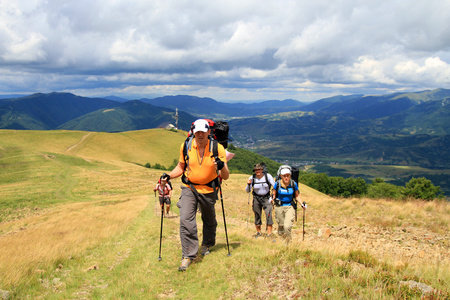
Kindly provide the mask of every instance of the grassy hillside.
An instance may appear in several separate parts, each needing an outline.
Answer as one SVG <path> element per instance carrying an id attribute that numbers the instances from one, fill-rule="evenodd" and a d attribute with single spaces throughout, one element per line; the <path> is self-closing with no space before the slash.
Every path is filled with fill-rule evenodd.
<path id="1" fill-rule="evenodd" d="M 305 218 L 305 236 L 302 240 L 302 212 L 295 223 L 293 240 L 289 245 L 280 239 L 253 239 L 254 225 L 248 196 L 244 190 L 247 175 L 233 173 L 223 186 L 223 196 L 231 256 L 228 256 L 221 205 L 217 204 L 218 228 L 217 244 L 207 257 L 198 259 L 185 273 L 178 272 L 181 250 L 178 234 L 178 209 L 173 204 L 171 217 L 164 219 L 161 262 L 157 259 L 159 254 L 160 214 L 152 188 L 162 172 L 137 165 L 148 162 L 166 165 L 171 163 L 185 134 L 161 130 L 148 130 L 116 134 L 91 132 L 1 130 L 0 135 L 0 217 L 0 292 L 14 299 L 147 299 L 164 298 L 189 299 L 276 299 L 280 298 L 329 299 L 421 299 L 422 290 L 408 288 L 408 284 L 419 282 L 434 288 L 434 299 L 447 299 L 450 295 L 449 252 L 450 206 L 443 202 L 420 202 L 402 203 L 364 199 L 333 199 L 300 184 L 302 201 L 309 203 Z M 171 201 L 175 204 L 180 194 L 180 181 L 175 179 L 175 193 Z M 198 216 L 197 221 L 201 229 L 201 220 Z"/>
<path id="2" fill-rule="evenodd" d="M 179 150 L 179 146 L 186 137 L 186 131 L 175 131 L 160 129 L 152 129 L 148 130 L 134 131 L 120 133 L 89 132 L 79 131 L 28 131 L 0 130 L 1 144 L 4 148 L 13 148 L 20 144 L 20 148 L 36 151 L 50 152 L 60 154 L 66 154 L 78 157 L 82 157 L 88 160 L 97 160 L 104 161 L 115 160 L 141 164 L 148 162 L 158 163 L 162 165 L 170 165 L 173 161 L 173 159 L 178 157 Z"/>

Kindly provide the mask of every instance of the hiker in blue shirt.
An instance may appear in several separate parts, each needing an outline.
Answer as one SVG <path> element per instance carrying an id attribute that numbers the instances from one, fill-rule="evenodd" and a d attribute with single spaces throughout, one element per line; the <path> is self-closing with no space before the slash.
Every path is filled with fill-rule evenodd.
<path id="1" fill-rule="evenodd" d="M 278 224 L 278 234 L 284 238 L 289 242 L 292 238 L 291 231 L 295 217 L 295 210 L 291 202 L 295 199 L 298 203 L 300 200 L 299 192 L 297 183 L 293 180 L 291 180 L 291 170 L 288 168 L 283 168 L 280 172 L 281 180 L 276 180 L 273 190 L 273 194 L 272 198 L 274 199 L 275 207 L 275 218 Z"/>

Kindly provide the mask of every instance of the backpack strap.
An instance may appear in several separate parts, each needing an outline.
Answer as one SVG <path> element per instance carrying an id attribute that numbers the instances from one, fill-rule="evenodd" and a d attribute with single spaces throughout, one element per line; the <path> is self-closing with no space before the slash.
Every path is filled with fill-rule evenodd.
<path id="1" fill-rule="evenodd" d="M 214 159 L 218 158 L 218 141 L 211 135 L 209 136 L 210 146 L 210 153 L 212 153 L 212 157 L 216 158 Z"/>
<path id="2" fill-rule="evenodd" d="M 277 186 L 276 193 L 276 197 L 278 197 L 280 188 L 280 179 L 278 178 L 276 182 Z"/>
<path id="3" fill-rule="evenodd" d="M 270 192 L 271 185 L 268 179 L 268 175 L 267 174 L 269 173 L 265 172 L 264 172 L 266 183 L 268 184 L 269 190 Z"/>

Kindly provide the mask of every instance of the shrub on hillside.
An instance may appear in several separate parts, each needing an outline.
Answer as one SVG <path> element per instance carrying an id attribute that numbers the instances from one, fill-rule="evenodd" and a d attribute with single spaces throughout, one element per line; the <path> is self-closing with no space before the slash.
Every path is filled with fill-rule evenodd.
<path id="1" fill-rule="evenodd" d="M 344 180 L 344 186 L 342 196 L 345 197 L 362 196 L 366 194 L 367 190 L 367 186 L 365 181 L 361 178 L 348 178 Z"/>
<path id="2" fill-rule="evenodd" d="M 349 178 L 345 179 L 342 177 L 330 177 L 323 173 L 304 173 L 299 178 L 299 182 L 307 185 L 321 192 L 331 196 L 338 197 L 345 197 L 362 196 L 366 194 L 367 190 L 367 186 L 364 180 L 360 178 Z"/>
<path id="3" fill-rule="evenodd" d="M 413 198 L 426 200 L 430 201 L 436 198 L 444 198 L 443 194 L 439 186 L 435 186 L 431 181 L 423 177 L 419 178 L 413 178 L 407 183 L 406 182 L 405 188 L 403 192 L 404 196 Z"/>
<path id="4" fill-rule="evenodd" d="M 156 169 L 162 170 L 166 170 L 166 168 L 160 164 L 158 163 L 157 163 L 153 165 L 153 168 Z"/>
<path id="5" fill-rule="evenodd" d="M 367 197 L 377 199 L 402 199 L 403 197 L 403 192 L 404 188 L 400 186 L 397 186 L 392 184 L 386 183 L 383 179 L 379 178 L 375 178 L 372 182 L 373 183 L 368 185 L 367 193 Z"/>

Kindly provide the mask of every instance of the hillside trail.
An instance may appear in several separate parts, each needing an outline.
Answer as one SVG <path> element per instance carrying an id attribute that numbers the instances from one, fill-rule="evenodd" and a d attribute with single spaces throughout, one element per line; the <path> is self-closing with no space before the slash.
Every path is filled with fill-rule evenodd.
<path id="1" fill-rule="evenodd" d="M 81 148 L 88 140 L 94 133 L 95 132 L 90 132 L 86 134 L 79 140 L 79 141 L 74 144 L 70 146 L 65 150 L 65 154 L 70 155 L 76 155 L 72 152 L 74 152 L 76 148 Z"/>

